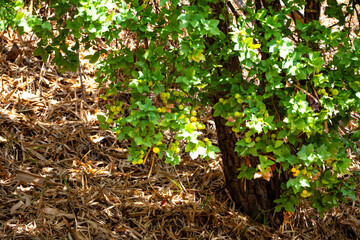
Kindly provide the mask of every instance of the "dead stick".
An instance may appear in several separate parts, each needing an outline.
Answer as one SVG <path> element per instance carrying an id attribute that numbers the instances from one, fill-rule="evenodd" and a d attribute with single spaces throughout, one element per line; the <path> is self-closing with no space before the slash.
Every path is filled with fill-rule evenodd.
<path id="1" fill-rule="evenodd" d="M 80 44 L 79 47 L 76 51 L 77 51 L 77 53 L 79 64 L 79 73 L 81 88 L 82 95 L 82 99 L 85 100 L 85 93 L 84 86 L 82 78 L 82 74 L 81 65 L 79 52 Z"/>

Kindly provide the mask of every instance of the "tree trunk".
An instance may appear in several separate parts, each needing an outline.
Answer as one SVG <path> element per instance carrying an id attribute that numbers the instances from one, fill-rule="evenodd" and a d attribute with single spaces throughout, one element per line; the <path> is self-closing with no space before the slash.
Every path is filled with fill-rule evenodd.
<path id="1" fill-rule="evenodd" d="M 215 121 L 219 146 L 222 155 L 223 167 L 226 182 L 226 186 L 229 191 L 232 198 L 239 210 L 259 222 L 279 226 L 283 221 L 283 213 L 274 214 L 275 205 L 274 200 L 279 198 L 281 191 L 281 184 L 283 182 L 279 177 L 279 173 L 275 171 L 269 182 L 263 179 L 245 180 L 238 179 L 239 169 L 241 165 L 245 160 L 244 158 L 240 158 L 235 151 L 235 144 L 239 139 L 230 127 L 225 126 L 226 120 L 221 117 L 216 117 Z M 222 64 L 231 72 L 235 74 L 241 72 L 241 69 L 239 59 L 235 57 Z M 227 22 L 221 20 L 218 28 L 226 34 L 228 33 L 229 29 Z M 219 92 L 211 96 L 212 102 L 215 103 L 227 92 Z M 220 0 L 217 5 L 212 9 L 219 11 L 219 15 L 224 6 Z M 266 1 L 256 1 L 260 8 L 270 6 Z M 252 167 L 256 167 L 259 163 L 257 157 L 250 160 Z M 277 1 L 272 1 L 271 4 L 275 10 Z M 213 41 L 211 38 L 206 40 L 211 44 Z"/>
<path id="2" fill-rule="evenodd" d="M 239 210 L 259 222 L 264 223 L 268 223 L 279 226 L 283 220 L 283 214 L 281 213 L 274 214 L 274 209 L 275 205 L 273 201 L 279 198 L 281 191 L 281 179 L 279 179 L 278 173 L 274 172 L 273 176 L 269 182 L 263 179 L 245 180 L 241 180 L 237 178 L 239 172 L 238 170 L 245 159 L 239 157 L 235 151 L 235 145 L 238 140 L 237 136 L 232 132 L 231 128 L 225 126 L 226 120 L 218 116 L 215 120 L 219 145 L 222 154 L 223 168 L 226 182 L 226 186 L 229 191 L 232 198 Z M 252 167 L 257 167 L 258 161 L 254 159 L 250 159 Z"/>

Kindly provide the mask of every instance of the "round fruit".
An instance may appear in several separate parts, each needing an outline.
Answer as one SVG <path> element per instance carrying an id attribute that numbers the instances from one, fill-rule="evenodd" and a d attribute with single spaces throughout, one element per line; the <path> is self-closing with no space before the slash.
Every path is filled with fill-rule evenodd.
<path id="1" fill-rule="evenodd" d="M 194 110 L 192 110 L 191 113 L 191 115 L 195 117 L 197 114 L 198 113 Z"/>
<path id="2" fill-rule="evenodd" d="M 274 139 L 276 138 L 276 134 L 274 132 L 272 135 L 271 133 L 271 138 Z"/>
<path id="3" fill-rule="evenodd" d="M 239 112 L 235 112 L 234 115 L 236 117 L 240 117 L 241 115 L 241 113 Z"/>
<path id="4" fill-rule="evenodd" d="M 225 101 L 223 100 L 225 99 L 221 98 L 220 97 L 219 102 L 223 103 Z"/>
<path id="5" fill-rule="evenodd" d="M 243 104 L 243 100 L 239 98 L 238 100 L 237 98 L 237 103 L 241 104 L 242 102 Z"/>
<path id="6" fill-rule="evenodd" d="M 209 147 L 210 145 L 211 147 L 212 143 L 211 141 L 207 141 L 206 143 Z"/>
<path id="7" fill-rule="evenodd" d="M 205 143 L 206 142 L 210 140 L 208 138 L 204 138 Z"/>
<path id="8" fill-rule="evenodd" d="M 292 168 L 291 171 L 292 172 L 294 173 L 298 170 L 296 168 Z"/>
<path id="9" fill-rule="evenodd" d="M 162 108 L 157 108 L 157 112 L 160 113 L 162 112 Z"/>
<path id="10" fill-rule="evenodd" d="M 155 153 L 157 153 L 161 150 L 157 147 L 156 147 L 152 149 L 154 150 L 152 151 Z"/>
<path id="11" fill-rule="evenodd" d="M 339 91 L 336 89 L 335 88 L 332 92 L 333 95 L 336 96 L 339 94 Z"/>
<path id="12" fill-rule="evenodd" d="M 191 123 L 192 122 L 196 122 L 197 120 L 197 118 L 193 116 L 191 117 L 190 118 Z"/>
<path id="13" fill-rule="evenodd" d="M 133 162 L 132 160 L 132 164 L 135 165 L 138 163 L 134 160 Z"/>
<path id="14" fill-rule="evenodd" d="M 238 94 L 235 94 L 235 98 L 238 99 L 240 98 L 240 94 L 236 93 Z"/>
<path id="15" fill-rule="evenodd" d="M 252 141 L 253 140 L 249 137 L 247 138 L 245 138 L 245 142 L 247 143 L 251 143 Z"/>
<path id="16" fill-rule="evenodd" d="M 307 170 L 305 169 L 303 169 L 302 172 L 304 175 L 307 174 Z"/>
<path id="17" fill-rule="evenodd" d="M 143 159 L 139 159 L 137 163 L 140 164 L 144 163 L 143 162 Z"/>
<path id="18" fill-rule="evenodd" d="M 267 117 L 269 117 L 269 115 L 270 114 L 266 113 L 264 115 L 265 119 Z"/>
<path id="19" fill-rule="evenodd" d="M 179 92 L 178 91 L 174 91 L 173 94 L 175 96 L 179 96 Z"/>
<path id="20" fill-rule="evenodd" d="M 260 137 L 256 137 L 255 140 L 257 142 L 261 140 L 261 138 Z"/>
<path id="21" fill-rule="evenodd" d="M 148 84 L 149 87 L 152 87 L 153 86 L 153 82 L 151 80 Z"/>
<path id="22" fill-rule="evenodd" d="M 302 193 L 304 195 L 306 195 L 308 193 L 307 190 L 303 190 Z"/>
<path id="23" fill-rule="evenodd" d="M 183 105 L 179 105 L 178 107 L 181 111 L 182 109 L 183 111 L 184 107 Z"/>

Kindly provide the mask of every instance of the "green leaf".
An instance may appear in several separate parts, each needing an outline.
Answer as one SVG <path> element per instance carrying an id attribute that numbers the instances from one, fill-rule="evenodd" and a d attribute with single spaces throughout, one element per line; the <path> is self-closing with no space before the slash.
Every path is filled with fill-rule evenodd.
<path id="1" fill-rule="evenodd" d="M 97 115 L 97 117 L 98 121 L 102 123 L 106 122 L 106 117 L 102 115 Z"/>

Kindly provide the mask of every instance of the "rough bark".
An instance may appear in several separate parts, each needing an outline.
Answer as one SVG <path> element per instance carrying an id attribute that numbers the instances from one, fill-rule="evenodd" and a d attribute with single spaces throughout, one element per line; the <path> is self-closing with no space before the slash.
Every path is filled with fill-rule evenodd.
<path id="1" fill-rule="evenodd" d="M 238 157 L 235 151 L 235 145 L 238 140 L 236 136 L 229 127 L 225 126 L 226 120 L 218 116 L 215 120 L 219 145 L 222 156 L 223 166 L 226 183 L 226 186 L 238 209 L 257 221 L 269 223 L 273 225 L 279 225 L 283 222 L 283 217 L 281 213 L 274 214 L 274 209 L 275 205 L 273 201 L 279 198 L 281 191 L 281 179 L 279 179 L 277 172 L 274 172 L 273 176 L 269 182 L 263 179 L 248 180 L 244 181 L 237 178 L 239 172 L 238 170 L 245 159 Z M 250 159 L 252 167 L 256 167 L 259 162 L 255 159 Z"/>
<path id="2" fill-rule="evenodd" d="M 252 218 L 260 222 L 275 225 L 279 225 L 282 223 L 283 219 L 282 213 L 274 214 L 274 200 L 279 198 L 281 191 L 281 180 L 278 173 L 274 171 L 274 175 L 269 182 L 263 179 L 247 180 L 246 181 L 238 179 L 239 170 L 238 170 L 245 159 L 238 157 L 235 151 L 235 145 L 238 140 L 238 138 L 233 131 L 229 127 L 225 126 L 226 120 L 221 117 L 217 117 L 215 120 L 219 145 L 221 151 L 225 178 L 226 182 L 226 186 L 238 209 Z M 235 74 L 241 72 L 240 62 L 239 62 L 238 58 L 232 58 L 223 65 L 231 72 Z M 229 32 L 229 27 L 226 21 L 220 21 L 219 28 L 225 33 Z M 227 92 L 219 92 L 211 96 L 213 102 L 215 103 Z M 258 159 L 254 158 L 250 159 L 252 167 L 256 167 L 258 163 Z M 219 5 L 214 7 L 218 11 L 224 7 L 219 0 Z M 261 3 L 262 7 L 271 5 L 266 2 Z M 272 7 L 275 8 L 277 1 L 272 1 Z M 213 40 L 208 38 L 207 41 L 211 44 Z M 255 1 L 258 4 L 262 1 Z"/>

